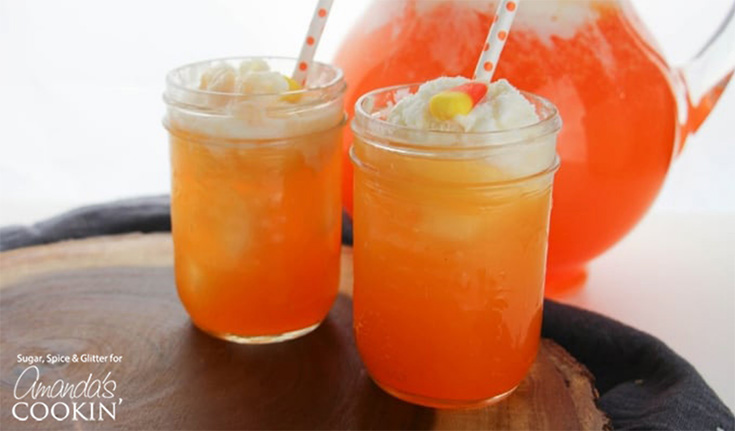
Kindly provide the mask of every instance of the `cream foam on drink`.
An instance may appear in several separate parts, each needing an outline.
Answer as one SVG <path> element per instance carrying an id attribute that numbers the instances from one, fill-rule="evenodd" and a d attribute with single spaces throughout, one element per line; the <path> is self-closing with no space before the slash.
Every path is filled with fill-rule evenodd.
<path id="1" fill-rule="evenodd" d="M 277 94 L 300 88 L 296 86 L 289 88 L 295 83 L 287 77 L 277 72 L 271 70 L 267 63 L 260 59 L 242 61 L 237 69 L 231 65 L 226 63 L 214 64 L 204 71 L 200 80 L 199 89 L 222 93 L 251 94 Z"/>
<path id="2" fill-rule="evenodd" d="M 514 87 L 506 80 L 502 79 L 489 84 L 486 96 L 466 115 L 457 115 L 449 120 L 441 120 L 434 117 L 431 113 L 429 107 L 432 97 L 440 93 L 470 82 L 466 77 L 441 77 L 421 85 L 416 93 L 403 97 L 390 111 L 387 116 L 387 120 L 393 124 L 427 130 L 461 132 L 489 132 L 521 128 L 538 122 L 539 118 L 533 105 Z"/>
<path id="3" fill-rule="evenodd" d="M 261 59 L 251 59 L 236 63 L 230 60 L 196 64 L 176 70 L 169 77 L 169 82 L 175 81 L 176 90 L 167 94 L 167 100 L 178 102 L 177 109 L 169 110 L 170 125 L 177 129 L 207 137 L 229 139 L 275 139 L 299 136 L 332 128 L 343 120 L 342 98 L 324 94 L 318 88 L 328 87 L 336 76 L 329 76 L 329 71 L 316 72 L 311 76 L 304 92 L 291 78 L 272 70 L 267 62 Z"/>
<path id="4" fill-rule="evenodd" d="M 466 115 L 459 114 L 447 119 L 436 118 L 430 109 L 432 98 L 444 92 L 455 90 L 459 86 L 474 82 L 464 77 L 442 77 L 422 84 L 412 95 L 407 89 L 404 94 L 396 93 L 395 103 L 378 112 L 377 117 L 391 124 L 399 127 L 391 133 L 390 139 L 411 145 L 438 148 L 444 147 L 467 148 L 469 158 L 482 158 L 482 163 L 497 169 L 476 171 L 483 180 L 498 180 L 525 177 L 548 169 L 555 164 L 555 136 L 551 134 L 539 134 L 538 127 L 529 127 L 543 123 L 537 108 L 527 97 L 505 80 L 498 80 L 487 85 L 487 92 Z M 488 151 L 481 156 L 472 149 L 484 148 Z M 509 148 L 505 144 L 519 144 Z"/>
<path id="5" fill-rule="evenodd" d="M 518 8 L 518 14 L 513 28 L 534 33 L 545 43 L 552 44 L 553 38 L 570 39 L 600 17 L 596 6 L 619 3 L 619 0 L 524 0 L 522 6 Z M 366 35 L 388 25 L 396 25 L 392 20 L 397 16 L 403 16 L 408 10 L 422 18 L 432 13 L 438 18 L 449 22 L 469 16 L 473 18 L 476 12 L 493 16 L 497 7 L 497 1 L 492 0 L 482 1 L 422 1 L 410 0 L 406 1 L 375 2 L 373 6 L 380 11 L 368 15 L 370 19 L 354 30 Z M 397 35 L 407 29 L 399 25 L 391 30 Z M 446 54 L 432 52 L 432 55 L 442 56 Z M 441 14 L 435 14 L 440 7 Z M 622 2 L 623 6 L 628 2 Z"/>

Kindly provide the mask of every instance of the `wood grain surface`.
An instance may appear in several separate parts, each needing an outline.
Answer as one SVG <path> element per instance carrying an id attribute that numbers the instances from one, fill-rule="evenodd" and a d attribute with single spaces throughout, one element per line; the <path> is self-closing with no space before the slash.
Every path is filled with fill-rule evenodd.
<path id="1" fill-rule="evenodd" d="M 192 326 L 177 298 L 173 278 L 170 234 L 152 234 L 91 238 L 0 253 L 0 429 L 584 429 L 606 429 L 610 422 L 595 406 L 596 393 L 589 372 L 551 340 L 544 340 L 532 370 L 514 394 L 497 405 L 477 410 L 453 411 L 428 409 L 408 404 L 387 395 L 372 383 L 361 363 L 352 335 L 351 294 L 352 279 L 351 248 L 343 249 L 341 293 L 327 319 L 314 333 L 300 339 L 275 345 L 247 346 L 232 344 L 209 337 Z M 19 377 L 30 365 L 19 361 L 17 356 L 74 355 L 122 355 L 120 363 L 38 363 L 41 383 L 51 385 L 58 380 L 69 383 L 107 377 L 116 382 L 114 397 L 103 402 L 117 402 L 114 421 L 105 413 L 103 421 L 57 420 L 50 416 L 43 420 L 18 421 L 11 412 L 17 402 L 72 403 L 89 399 L 15 399 L 14 390 Z M 26 374 L 19 385 L 20 395 L 31 383 Z M 20 416 L 28 413 L 20 406 Z M 64 408 L 56 409 L 62 417 Z"/>

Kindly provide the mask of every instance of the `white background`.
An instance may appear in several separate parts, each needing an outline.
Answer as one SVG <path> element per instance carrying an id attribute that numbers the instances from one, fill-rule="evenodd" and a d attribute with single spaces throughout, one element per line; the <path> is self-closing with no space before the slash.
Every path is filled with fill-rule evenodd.
<path id="1" fill-rule="evenodd" d="M 80 205 L 125 197 L 168 192 L 169 170 L 166 133 L 160 123 L 164 109 L 161 98 L 165 73 L 173 67 L 196 60 L 235 55 L 297 55 L 315 0 L 120 0 L 0 0 L 0 224 L 30 223 Z M 586 289 L 566 301 L 597 310 L 657 335 L 692 362 L 731 407 L 735 404 L 735 251 L 735 85 L 730 86 L 700 132 L 689 140 L 681 157 L 675 162 L 663 190 L 648 217 L 628 238 L 592 265 L 592 275 Z M 725 16 L 732 0 L 639 0 L 633 2 L 671 64 L 681 64 L 694 55 Z M 367 0 L 336 0 L 317 58 L 329 62 L 346 32 L 365 8 Z"/>

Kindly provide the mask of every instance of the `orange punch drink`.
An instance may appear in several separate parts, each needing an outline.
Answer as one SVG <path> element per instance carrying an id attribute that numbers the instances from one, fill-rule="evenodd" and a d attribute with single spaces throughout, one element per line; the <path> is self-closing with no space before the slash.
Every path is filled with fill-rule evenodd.
<path id="1" fill-rule="evenodd" d="M 357 101 L 352 127 L 355 138 L 350 155 L 355 166 L 354 201 L 354 326 L 358 349 L 370 375 L 384 390 L 406 401 L 431 407 L 464 408 L 485 405 L 506 397 L 519 385 L 535 359 L 540 337 L 545 268 L 553 175 L 559 167 L 554 145 L 562 123 L 555 107 L 543 98 L 518 91 L 504 80 L 489 85 L 483 100 L 467 112 L 462 103 L 453 103 L 461 113 L 448 118 L 440 100 L 454 98 L 467 82 L 466 78 L 441 78 L 424 84 L 393 87 L 368 93 Z"/>
<path id="2" fill-rule="evenodd" d="M 164 123 L 170 133 L 170 152 L 172 172 L 171 205 L 176 284 L 181 301 L 197 327 L 217 337 L 241 343 L 266 343 L 295 338 L 316 328 L 325 317 L 336 296 L 338 287 L 341 231 L 340 166 L 341 129 L 344 123 L 343 96 L 345 87 L 340 70 L 326 64 L 312 63 L 304 89 L 288 77 L 297 60 L 278 58 L 237 58 L 202 62 L 181 67 L 168 73 L 165 97 L 168 109 Z"/>

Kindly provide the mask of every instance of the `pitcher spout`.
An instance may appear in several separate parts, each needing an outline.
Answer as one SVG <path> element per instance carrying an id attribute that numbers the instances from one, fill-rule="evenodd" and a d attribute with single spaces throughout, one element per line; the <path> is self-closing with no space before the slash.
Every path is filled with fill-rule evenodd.
<path id="1" fill-rule="evenodd" d="M 716 32 L 699 53 L 687 64 L 675 71 L 675 77 L 683 85 L 684 97 L 681 101 L 680 112 L 685 114 L 682 119 L 682 130 L 679 148 L 680 151 L 687 136 L 696 132 L 711 112 L 730 81 L 735 67 L 735 3 L 733 3 L 726 17 Z"/>

